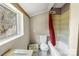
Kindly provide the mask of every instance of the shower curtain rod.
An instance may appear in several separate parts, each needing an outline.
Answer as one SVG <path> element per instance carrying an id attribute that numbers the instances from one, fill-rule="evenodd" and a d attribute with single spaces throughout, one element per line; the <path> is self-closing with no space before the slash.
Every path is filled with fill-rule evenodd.
<path id="1" fill-rule="evenodd" d="M 54 8 L 56 8 L 56 4 L 55 2 L 53 6 L 50 10 L 50 11 L 54 11 Z"/>
<path id="2" fill-rule="evenodd" d="M 55 3 L 52 8 L 51 8 L 49 12 L 51 13 L 49 14 L 56 14 L 56 11 L 54 10 L 56 7 L 56 3 Z"/>

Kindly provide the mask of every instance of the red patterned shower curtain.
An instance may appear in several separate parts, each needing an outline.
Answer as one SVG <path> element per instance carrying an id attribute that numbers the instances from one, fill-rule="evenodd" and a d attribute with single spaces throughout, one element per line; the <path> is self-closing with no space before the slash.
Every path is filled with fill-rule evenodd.
<path id="1" fill-rule="evenodd" d="M 49 28 L 50 40 L 53 46 L 57 45 L 56 44 L 55 35 L 53 22 L 52 16 L 53 17 L 51 13 L 49 11 L 49 21 L 48 19 L 49 23 Z"/>

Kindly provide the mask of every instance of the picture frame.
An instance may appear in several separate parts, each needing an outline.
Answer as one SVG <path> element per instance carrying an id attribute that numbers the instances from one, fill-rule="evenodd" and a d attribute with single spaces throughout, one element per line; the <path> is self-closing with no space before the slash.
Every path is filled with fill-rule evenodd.
<path id="1" fill-rule="evenodd" d="M 1 23 L 0 28 L 0 45 L 2 45 L 13 40 L 15 40 L 15 39 L 20 37 L 24 35 L 23 28 L 23 13 L 22 13 L 15 7 L 11 4 L 9 3 L 0 3 L 0 16 L 1 14 L 0 19 L 0 25 Z"/>

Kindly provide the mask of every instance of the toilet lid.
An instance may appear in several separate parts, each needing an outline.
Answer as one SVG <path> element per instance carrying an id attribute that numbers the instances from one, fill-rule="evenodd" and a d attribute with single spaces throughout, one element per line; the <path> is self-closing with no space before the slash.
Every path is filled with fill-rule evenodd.
<path id="1" fill-rule="evenodd" d="M 41 50 L 48 50 L 49 48 L 47 44 L 43 43 L 40 45 Z"/>

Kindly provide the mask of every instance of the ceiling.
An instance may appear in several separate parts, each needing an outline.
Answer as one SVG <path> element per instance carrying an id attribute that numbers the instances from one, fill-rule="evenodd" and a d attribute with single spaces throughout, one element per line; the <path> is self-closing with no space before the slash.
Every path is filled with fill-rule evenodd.
<path id="1" fill-rule="evenodd" d="M 47 3 L 20 3 L 20 6 L 27 12 L 30 17 L 43 13 L 48 11 L 48 9 L 49 11 L 51 7 L 54 6 L 54 3 L 49 3 L 51 4 Z M 58 8 L 62 7 L 64 4 L 65 3 L 57 3 L 55 7 Z"/>
<path id="2" fill-rule="evenodd" d="M 56 3 L 55 8 L 60 8 L 66 3 Z"/>

